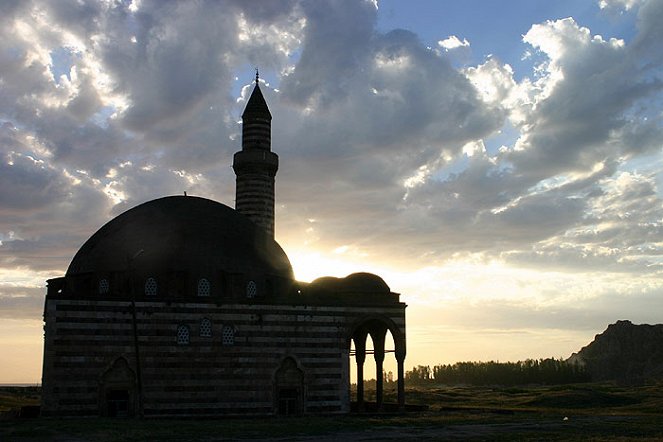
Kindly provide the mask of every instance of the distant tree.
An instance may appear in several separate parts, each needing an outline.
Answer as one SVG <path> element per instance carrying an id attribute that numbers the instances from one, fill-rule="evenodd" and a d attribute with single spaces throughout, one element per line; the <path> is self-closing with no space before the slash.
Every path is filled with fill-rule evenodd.
<path id="1" fill-rule="evenodd" d="M 495 361 L 483 362 L 458 362 L 454 364 L 436 365 L 432 368 L 420 365 L 406 372 L 405 379 L 411 385 L 449 384 L 488 385 L 503 385 L 507 386 L 531 384 L 563 384 L 590 381 L 589 373 L 580 365 L 567 362 L 561 359 L 548 358 L 539 360 L 529 359 L 524 361 L 500 363 Z"/>
<path id="2" fill-rule="evenodd" d="M 408 382 L 412 385 L 424 385 L 432 379 L 431 374 L 431 370 L 429 366 L 418 365 L 411 370 L 406 372 L 405 377 L 406 382 Z"/>

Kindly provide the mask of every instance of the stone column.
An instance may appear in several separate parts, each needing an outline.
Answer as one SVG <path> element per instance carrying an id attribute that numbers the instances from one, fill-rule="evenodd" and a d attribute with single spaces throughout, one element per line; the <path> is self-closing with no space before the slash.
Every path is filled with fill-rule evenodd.
<path id="1" fill-rule="evenodd" d="M 385 341 L 386 329 L 381 329 L 371 334 L 373 339 L 374 349 L 374 357 L 376 364 L 376 405 L 378 411 L 382 409 L 383 399 L 383 365 L 385 353 Z"/>
<path id="2" fill-rule="evenodd" d="M 405 375 L 404 364 L 406 353 L 406 345 L 405 336 L 400 336 L 398 337 L 394 337 L 395 349 L 395 354 L 397 362 L 398 377 L 397 381 L 398 397 L 398 406 L 400 411 L 405 411 Z"/>
<path id="3" fill-rule="evenodd" d="M 366 338 L 367 334 L 365 332 L 357 334 L 354 339 L 355 345 L 355 355 L 357 366 L 357 411 L 364 411 L 364 383 L 363 379 L 364 375 L 363 370 L 366 354 Z"/>
<path id="4" fill-rule="evenodd" d="M 397 381 L 398 395 L 398 407 L 400 411 L 404 411 L 405 407 L 405 397 L 404 374 L 404 354 L 401 358 L 397 353 L 398 377 Z"/>

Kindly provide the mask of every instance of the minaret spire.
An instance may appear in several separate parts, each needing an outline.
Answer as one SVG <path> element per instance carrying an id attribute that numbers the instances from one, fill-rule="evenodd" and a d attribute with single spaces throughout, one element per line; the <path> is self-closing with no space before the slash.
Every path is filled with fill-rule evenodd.
<path id="1" fill-rule="evenodd" d="M 256 224 L 262 227 L 273 237 L 274 233 L 275 177 L 278 167 L 278 155 L 271 151 L 271 114 L 259 86 L 259 73 L 256 67 L 255 85 L 242 115 L 242 150 L 234 154 L 233 168 L 236 174 L 236 210 L 249 218 Z"/>

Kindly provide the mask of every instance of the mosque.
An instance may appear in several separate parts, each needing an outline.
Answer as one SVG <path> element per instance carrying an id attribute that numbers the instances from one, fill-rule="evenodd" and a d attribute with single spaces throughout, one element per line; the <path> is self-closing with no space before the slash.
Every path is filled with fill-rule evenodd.
<path id="1" fill-rule="evenodd" d="M 236 176 L 236 209 L 208 199 L 190 196 L 167 196 L 137 206 L 112 219 L 91 236 L 74 256 L 64 276 L 48 280 L 44 312 L 45 334 L 43 368 L 42 416 L 210 416 L 319 414 L 350 412 L 352 400 L 360 411 L 364 405 L 364 364 L 367 354 L 376 358 L 376 407 L 383 407 L 383 363 L 386 353 L 393 353 L 397 363 L 398 406 L 404 408 L 405 306 L 379 275 L 357 272 L 344 278 L 322 277 L 310 283 L 295 281 L 289 258 L 274 239 L 275 176 L 279 165 L 278 155 L 271 150 L 271 115 L 256 77 L 255 85 L 242 117 L 242 147 L 234 156 L 233 166 Z M 357 397 L 350 397 L 350 371 L 356 369 Z M 387 333 L 393 337 L 394 349 L 385 349 Z M 369 335 L 374 348 L 366 348 Z"/>

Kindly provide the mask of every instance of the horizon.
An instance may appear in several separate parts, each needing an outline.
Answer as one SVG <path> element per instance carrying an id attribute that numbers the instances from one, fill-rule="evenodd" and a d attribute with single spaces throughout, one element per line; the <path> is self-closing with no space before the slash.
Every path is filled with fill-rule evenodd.
<path id="1" fill-rule="evenodd" d="M 234 207 L 232 156 L 240 147 L 240 117 L 259 67 L 260 86 L 272 114 L 272 148 L 282 162 L 276 178 L 276 239 L 287 253 L 298 281 L 367 271 L 381 276 L 406 305 L 407 355 L 404 367 L 471 361 L 509 361 L 570 357 L 618 319 L 640 324 L 663 324 L 663 47 L 663 2 L 659 0 L 589 0 L 489 2 L 379 1 L 272 2 L 249 6 L 238 1 L 163 4 L 146 0 L 71 5 L 39 0 L 0 5 L 0 281 L 0 383 L 41 383 L 45 280 L 63 275 L 79 247 L 105 223 L 133 206 L 162 196 L 187 194 L 212 199 Z M 394 357 L 388 354 L 384 370 L 396 372 Z M 368 357 L 365 373 L 375 371 Z"/>

